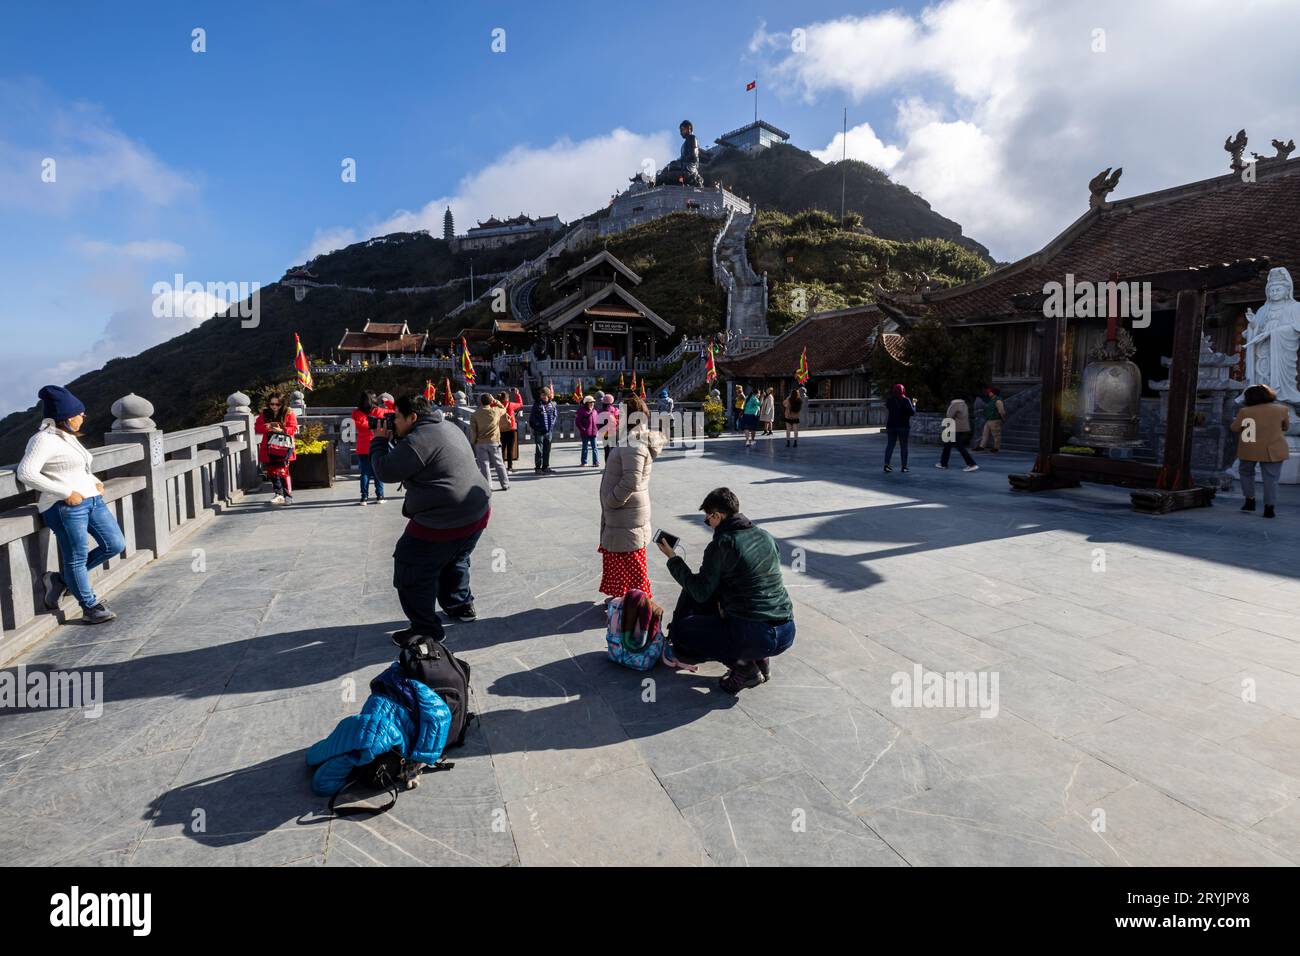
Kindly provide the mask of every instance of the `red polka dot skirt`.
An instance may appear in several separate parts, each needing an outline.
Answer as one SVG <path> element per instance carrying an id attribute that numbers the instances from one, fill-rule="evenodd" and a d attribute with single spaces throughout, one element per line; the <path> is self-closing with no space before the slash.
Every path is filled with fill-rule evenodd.
<path id="1" fill-rule="evenodd" d="M 613 552 L 599 546 L 598 550 L 603 556 L 603 572 L 599 589 L 601 593 L 614 597 L 623 597 L 629 590 L 638 589 L 651 596 L 651 587 L 648 575 L 646 552 L 644 548 L 629 552 Z"/>

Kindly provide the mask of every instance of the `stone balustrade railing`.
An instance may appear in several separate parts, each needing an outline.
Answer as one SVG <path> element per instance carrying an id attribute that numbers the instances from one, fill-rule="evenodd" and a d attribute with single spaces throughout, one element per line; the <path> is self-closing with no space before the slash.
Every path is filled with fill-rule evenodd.
<path id="1" fill-rule="evenodd" d="M 86 448 L 92 455 L 94 472 L 104 486 L 103 499 L 112 509 L 126 539 L 125 551 L 90 574 L 96 592 L 104 596 L 143 565 L 167 553 L 223 508 L 259 486 L 253 414 L 246 395 L 237 392 L 228 398 L 226 419 L 213 425 L 165 433 L 152 422 L 153 406 L 140 396 L 128 395 L 113 405 L 115 421 L 102 446 Z M 57 542 L 36 509 L 37 492 L 18 481 L 16 464 L 0 467 L 0 648 L 0 664 L 12 659 L 75 612 L 75 604 L 67 601 L 58 613 L 47 612 L 42 603 L 41 576 L 60 567 Z"/>

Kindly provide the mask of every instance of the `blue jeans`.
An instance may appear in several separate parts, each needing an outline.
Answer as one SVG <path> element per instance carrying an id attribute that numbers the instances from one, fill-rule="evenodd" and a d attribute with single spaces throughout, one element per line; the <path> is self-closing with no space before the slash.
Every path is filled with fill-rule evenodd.
<path id="1" fill-rule="evenodd" d="M 371 480 L 374 479 L 376 498 L 384 499 L 384 484 L 374 476 L 370 458 L 368 454 L 359 456 L 361 501 L 368 500 Z"/>
<path id="2" fill-rule="evenodd" d="M 1282 470 L 1283 462 L 1266 462 L 1240 461 L 1239 468 L 1239 475 L 1244 497 L 1253 499 L 1256 495 L 1256 485 L 1255 472 L 1257 463 L 1262 474 L 1263 484 L 1263 501 L 1265 506 L 1273 506 L 1276 502 L 1276 492 Z"/>
<path id="3" fill-rule="evenodd" d="M 581 464 L 585 466 L 587 462 L 588 448 L 590 448 L 593 464 L 599 465 L 599 452 L 596 441 L 596 436 L 583 436 L 581 439 L 582 443 L 581 456 Z"/>
<path id="4" fill-rule="evenodd" d="M 683 663 L 696 664 L 708 661 L 718 661 L 730 667 L 779 655 L 792 646 L 795 636 L 795 624 L 792 618 L 784 622 L 755 621 L 732 617 L 721 617 L 715 605 L 707 606 L 696 604 L 684 589 L 680 595 L 668 631 L 672 652 Z"/>
<path id="5" fill-rule="evenodd" d="M 394 554 L 394 583 L 401 606 L 416 632 L 441 641 L 444 631 L 436 609 L 438 604 L 446 611 L 473 604 L 473 598 L 470 582 L 470 556 L 482 534 L 481 530 L 465 538 L 448 541 L 427 541 L 405 534 L 398 540 Z"/>
<path id="6" fill-rule="evenodd" d="M 908 464 L 908 443 L 910 428 L 886 428 L 887 442 L 885 454 L 885 465 L 889 466 L 892 462 L 893 452 L 896 444 L 900 447 L 901 465 L 904 469 Z"/>
<path id="7" fill-rule="evenodd" d="M 64 583 L 83 608 L 92 608 L 100 602 L 90 583 L 88 572 L 123 553 L 127 544 L 112 511 L 100 495 L 84 499 L 81 504 L 73 506 L 58 502 L 41 514 L 57 541 Z M 98 545 L 92 552 L 88 547 L 87 534 L 94 537 Z"/>

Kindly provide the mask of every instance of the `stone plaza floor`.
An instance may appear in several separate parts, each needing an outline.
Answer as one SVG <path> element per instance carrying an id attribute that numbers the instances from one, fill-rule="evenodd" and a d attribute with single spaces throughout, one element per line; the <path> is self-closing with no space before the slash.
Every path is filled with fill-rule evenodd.
<path id="1" fill-rule="evenodd" d="M 527 457 L 509 492 L 494 494 L 492 520 L 473 558 L 478 622 L 448 625 L 448 645 L 472 664 L 477 721 L 452 771 L 429 776 L 383 817 L 330 821 L 311 790 L 303 752 L 364 701 L 368 683 L 395 655 L 388 633 L 405 624 L 391 585 L 391 548 L 403 525 L 399 501 L 360 509 L 354 480 L 273 509 L 258 495 L 222 514 L 110 596 L 119 620 L 99 627 L 65 625 L 11 666 L 102 671 L 107 703 L 97 720 L 69 710 L 0 711 L 0 864 L 669 865 L 1282 865 L 1300 863 L 1300 489 L 1285 488 L 1276 521 L 1238 513 L 1239 497 L 1223 497 L 1214 508 L 1157 517 L 1131 513 L 1124 491 L 1096 487 L 1026 496 L 1008 490 L 1007 472 L 1028 470 L 1027 455 L 979 456 L 981 472 L 936 471 L 936 448 L 913 447 L 910 474 L 881 474 L 882 435 L 844 431 L 807 433 L 796 450 L 777 437 L 748 450 L 735 438 L 710 441 L 702 457 L 666 451 L 652 471 L 655 524 L 682 536 L 686 559 L 696 565 L 709 533 L 695 507 L 711 487 L 731 486 L 747 514 L 779 539 L 799 634 L 792 650 L 773 661 L 772 682 L 732 697 L 717 689 L 718 665 L 690 673 L 625 671 L 606 660 L 597 550 L 599 469 L 577 467 L 577 446 L 556 446 L 557 475 L 535 478 Z M 895 676 L 915 669 L 997 676 L 996 710 L 893 705 Z M 657 599 L 670 609 L 678 591 L 656 550 L 648 555 Z"/>

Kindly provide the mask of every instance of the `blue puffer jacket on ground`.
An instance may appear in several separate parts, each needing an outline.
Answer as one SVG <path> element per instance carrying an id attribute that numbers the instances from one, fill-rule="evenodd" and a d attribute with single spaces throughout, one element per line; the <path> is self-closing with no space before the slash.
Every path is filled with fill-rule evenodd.
<path id="1" fill-rule="evenodd" d="M 316 768 L 312 783 L 313 792 L 321 796 L 332 796 L 342 788 L 352 770 L 397 747 L 406 759 L 428 764 L 436 763 L 444 750 L 451 722 L 450 709 L 438 694 L 425 684 L 407 678 L 395 662 L 387 671 L 372 683 L 372 689 L 382 682 L 408 690 L 420 711 L 419 740 L 414 740 L 416 725 L 407 707 L 385 694 L 372 693 L 359 714 L 343 718 L 329 736 L 309 748 L 306 755 L 307 766 Z"/>

